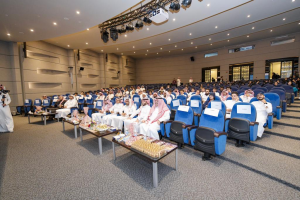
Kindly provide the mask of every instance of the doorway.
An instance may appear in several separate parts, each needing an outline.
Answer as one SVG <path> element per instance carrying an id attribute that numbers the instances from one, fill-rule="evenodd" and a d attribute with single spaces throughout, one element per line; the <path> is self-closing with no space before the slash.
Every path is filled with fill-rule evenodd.
<path id="1" fill-rule="evenodd" d="M 243 64 L 233 64 L 229 66 L 229 81 L 244 81 L 253 80 L 253 63 L 245 63 Z"/>
<path id="2" fill-rule="evenodd" d="M 268 79 L 273 79 L 273 72 L 275 75 L 276 79 L 279 78 L 289 78 L 294 75 L 298 75 L 298 58 L 282 58 L 284 59 L 268 60 L 266 61 L 265 78 Z"/>
<path id="3" fill-rule="evenodd" d="M 202 71 L 202 81 L 207 82 L 217 82 L 217 79 L 220 75 L 220 67 L 211 67 L 209 68 L 203 68 Z"/>

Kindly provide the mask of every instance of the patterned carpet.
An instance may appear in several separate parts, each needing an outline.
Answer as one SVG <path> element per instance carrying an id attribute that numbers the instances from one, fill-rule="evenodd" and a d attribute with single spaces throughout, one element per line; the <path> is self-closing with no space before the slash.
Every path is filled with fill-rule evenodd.
<path id="1" fill-rule="evenodd" d="M 57 122 L 48 122 L 46 127 L 38 116 L 31 119 L 32 124 L 28 124 L 27 118 L 20 116 L 14 117 L 15 127 L 14 133 L 0 133 L 0 199 L 6 200 L 27 199 L 123 199 L 285 199 L 300 199 L 300 113 L 300 101 L 298 100 L 292 106 L 288 106 L 288 110 L 279 121 L 274 119 L 274 127 L 271 131 L 267 128 L 263 138 L 242 148 L 236 148 L 233 140 L 228 140 L 225 153 L 221 156 L 217 157 L 210 161 L 203 162 L 201 158 L 203 154 L 189 147 L 179 150 L 178 159 L 178 171 L 174 171 L 175 163 L 175 154 L 166 157 L 158 165 L 159 184 L 157 189 L 152 186 L 152 167 L 151 163 L 121 147 L 116 148 L 117 158 L 114 162 L 110 135 L 103 140 L 103 155 L 98 155 L 98 139 L 89 134 L 84 134 L 82 143 L 79 138 L 74 139 L 73 127 L 66 124 L 66 131 L 62 132 L 62 124 Z"/>

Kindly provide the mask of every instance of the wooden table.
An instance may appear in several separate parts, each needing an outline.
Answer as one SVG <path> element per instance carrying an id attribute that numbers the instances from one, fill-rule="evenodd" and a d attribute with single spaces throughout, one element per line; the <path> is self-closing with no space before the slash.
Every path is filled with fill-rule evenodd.
<path id="1" fill-rule="evenodd" d="M 83 128 L 79 126 L 80 134 L 81 142 L 83 141 L 82 134 L 82 130 L 83 130 L 97 137 L 98 138 L 98 142 L 99 150 L 100 155 L 102 155 L 102 137 L 109 135 L 118 133 L 119 130 L 111 131 L 109 130 L 111 129 L 109 129 L 105 131 L 94 131 L 87 129 Z"/>
<path id="2" fill-rule="evenodd" d="M 121 143 L 117 141 L 113 138 L 112 142 L 112 146 L 113 150 L 114 160 L 116 160 L 115 145 L 115 143 L 137 154 L 143 157 L 152 162 L 153 172 L 153 186 L 156 188 L 158 185 L 158 170 L 157 163 L 162 159 L 170 154 L 174 151 L 175 151 L 175 169 L 177 172 L 178 164 L 178 148 L 177 146 L 172 150 L 168 152 L 168 153 L 163 156 L 159 158 L 154 158 L 146 154 L 128 146 L 123 143 Z"/>
<path id="3" fill-rule="evenodd" d="M 36 114 L 32 113 L 30 115 L 28 112 L 28 122 L 30 125 L 30 117 L 33 116 L 40 116 L 42 120 L 43 122 L 44 120 L 44 125 L 46 125 L 46 117 L 49 116 L 53 116 L 54 118 L 55 114 L 55 113 L 40 114 Z"/>
<path id="4" fill-rule="evenodd" d="M 73 122 L 63 119 L 62 122 L 63 127 L 63 131 L 65 131 L 65 123 L 64 125 L 65 122 L 74 126 L 74 135 L 76 139 L 77 137 L 77 126 L 79 126 L 80 122 L 78 124 L 74 124 Z"/>

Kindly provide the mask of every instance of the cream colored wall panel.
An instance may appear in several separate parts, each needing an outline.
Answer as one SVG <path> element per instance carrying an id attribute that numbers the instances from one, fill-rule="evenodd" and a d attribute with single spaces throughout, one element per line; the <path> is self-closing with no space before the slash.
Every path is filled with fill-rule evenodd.
<path id="1" fill-rule="evenodd" d="M 48 69 L 63 70 L 68 71 L 68 69 L 69 65 L 64 65 L 55 63 L 47 62 L 40 60 L 33 59 L 29 58 L 25 58 L 23 62 L 23 69 L 26 70 L 46 69 Z"/>
<path id="2" fill-rule="evenodd" d="M 12 69 L 3 68 L 1 69 L 0 78 L 1 82 L 4 81 L 16 81 L 16 77 L 20 77 L 20 71 L 18 70 L 14 70 L 14 72 L 13 74 Z"/>
<path id="3" fill-rule="evenodd" d="M 11 100 L 11 102 L 9 106 L 10 106 L 11 111 L 16 111 L 16 106 L 19 106 L 23 105 L 23 101 L 22 94 L 10 94 Z"/>
<path id="4" fill-rule="evenodd" d="M 9 47 L 9 42 L 1 41 L 0 42 L 0 54 L 7 55 L 11 55 L 11 53 Z"/>
<path id="5" fill-rule="evenodd" d="M 67 91 L 71 91 L 71 87 L 72 88 L 70 83 L 48 83 L 48 86 L 47 83 L 33 82 L 25 82 L 24 84 L 26 92 L 26 94 L 41 94 L 46 93 L 61 94 L 65 93 Z"/>
<path id="6" fill-rule="evenodd" d="M 21 82 L 19 81 L 1 81 L 1 85 L 2 84 L 7 88 L 5 89 L 10 90 L 10 94 L 22 94 L 22 89 Z"/>
<path id="7" fill-rule="evenodd" d="M 1 54 L 3 55 L 0 54 L 0 68 L 9 68 L 13 67 L 11 65 L 11 61 L 12 57 L 11 59 L 12 56 L 5 55 Z"/>
<path id="8" fill-rule="evenodd" d="M 42 73 L 38 71 L 24 70 L 24 81 L 27 82 L 47 82 L 60 83 L 64 82 L 65 83 L 70 83 L 70 79 L 69 74 L 65 72 L 62 74 L 42 74 Z"/>
<path id="9" fill-rule="evenodd" d="M 52 53 L 64 56 L 66 56 L 64 57 L 68 56 L 67 50 L 68 52 L 68 50 L 54 45 L 52 44 L 41 41 L 32 41 L 34 42 L 29 42 L 25 43 L 27 44 L 27 49 L 33 48 L 36 49 L 45 50 Z"/>

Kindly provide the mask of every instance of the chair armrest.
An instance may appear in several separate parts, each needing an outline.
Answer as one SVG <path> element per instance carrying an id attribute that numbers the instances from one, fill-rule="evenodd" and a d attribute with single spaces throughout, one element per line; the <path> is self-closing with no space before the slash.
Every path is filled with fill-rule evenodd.
<path id="1" fill-rule="evenodd" d="M 193 126 L 189 126 L 188 128 L 189 132 L 190 130 L 198 128 L 198 126 L 192 125 Z"/>
<path id="2" fill-rule="evenodd" d="M 281 108 L 281 106 L 277 106 L 276 108 Z"/>
<path id="3" fill-rule="evenodd" d="M 268 116 L 273 116 L 275 114 L 272 113 L 268 113 Z"/>
<path id="4" fill-rule="evenodd" d="M 162 122 L 165 124 L 173 122 L 173 120 L 169 120 L 167 121 Z"/>
<path id="5" fill-rule="evenodd" d="M 230 118 L 225 118 L 225 121 L 232 119 Z"/>
<path id="6" fill-rule="evenodd" d="M 223 132 L 216 132 L 215 131 L 214 136 L 218 138 L 218 137 L 222 135 L 226 135 L 227 137 L 227 133 Z"/>
<path id="7" fill-rule="evenodd" d="M 253 126 L 257 124 L 258 126 L 259 122 L 250 122 L 250 126 Z"/>
<path id="8" fill-rule="evenodd" d="M 195 125 L 182 125 L 182 128 L 187 128 Z"/>
<path id="9" fill-rule="evenodd" d="M 95 105 L 92 103 L 86 103 L 86 105 Z"/>
<path id="10" fill-rule="evenodd" d="M 77 107 L 72 107 L 70 109 L 78 108 L 77 109 L 79 108 Z"/>
<path id="11" fill-rule="evenodd" d="M 281 101 L 286 103 L 286 100 L 283 100 Z"/>

